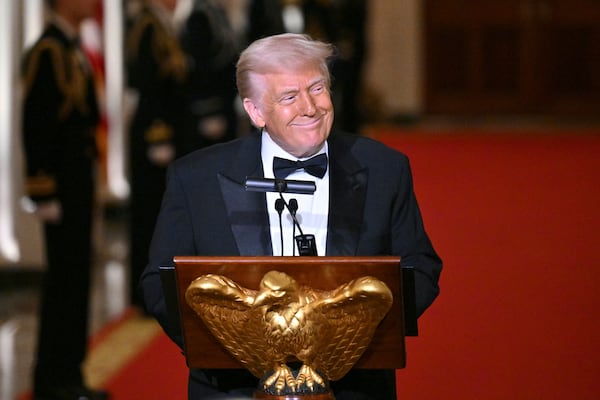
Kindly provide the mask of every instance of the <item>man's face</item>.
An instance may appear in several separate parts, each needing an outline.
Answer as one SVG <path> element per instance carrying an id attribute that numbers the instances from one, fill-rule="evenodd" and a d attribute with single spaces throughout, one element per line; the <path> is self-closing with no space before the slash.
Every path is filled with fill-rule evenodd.
<path id="1" fill-rule="evenodd" d="M 65 18 L 76 25 L 77 25 L 85 19 L 94 17 L 100 3 L 100 0 L 63 0 L 57 3 L 57 8 Z"/>
<path id="2" fill-rule="evenodd" d="M 271 137 L 278 145 L 289 153 L 299 158 L 313 155 L 319 150 L 329 135 L 333 122 L 334 112 L 327 81 L 317 67 L 281 73 L 272 73 L 256 77 L 256 87 L 263 88 L 262 94 L 258 100 L 244 99 L 244 105 L 254 124 L 260 127 L 264 126 Z"/>
<path id="3" fill-rule="evenodd" d="M 162 0 L 160 1 L 166 9 L 172 12 L 173 11 L 177 8 L 178 0 Z"/>

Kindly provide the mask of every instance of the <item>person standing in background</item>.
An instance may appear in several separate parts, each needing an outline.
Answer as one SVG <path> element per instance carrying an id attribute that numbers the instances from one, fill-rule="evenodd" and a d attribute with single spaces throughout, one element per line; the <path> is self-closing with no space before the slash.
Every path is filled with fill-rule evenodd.
<path id="1" fill-rule="evenodd" d="M 244 47 L 256 40 L 264 37 L 282 33 L 286 31 L 283 18 L 283 13 L 285 0 L 251 0 L 248 9 L 248 18 L 249 22 L 246 35 L 246 41 Z"/>
<path id="2" fill-rule="evenodd" d="M 191 64 L 189 86 L 189 109 L 193 119 L 193 126 L 188 138 L 189 151 L 210 145 L 231 140 L 237 136 L 237 122 L 238 116 L 236 110 L 235 64 L 241 43 L 228 18 L 227 12 L 221 0 L 194 0 L 192 8 L 182 27 L 181 38 L 182 48 L 190 58 Z"/>
<path id="3" fill-rule="evenodd" d="M 331 72 L 333 77 L 332 88 L 332 98 L 336 108 L 336 128 L 349 132 L 359 133 L 363 122 L 363 116 L 361 112 L 360 100 L 363 78 L 363 68 L 366 57 L 367 49 L 366 43 L 367 39 L 366 30 L 367 18 L 367 0 L 303 0 L 302 5 L 305 22 L 305 32 L 313 37 L 333 44 L 336 49 L 336 56 L 331 65 Z"/>
<path id="4" fill-rule="evenodd" d="M 191 0 L 192 6 L 182 25 L 181 40 L 182 46 L 190 60 L 189 105 L 193 123 L 187 142 L 190 151 L 214 144 L 228 141 L 246 133 L 249 128 L 249 121 L 243 113 L 236 89 L 235 80 L 235 66 L 240 50 L 256 39 L 261 37 L 284 32 L 284 28 L 280 0 Z"/>
<path id="5" fill-rule="evenodd" d="M 80 46 L 78 38 L 79 27 L 84 20 L 93 16 L 97 8 L 98 0 L 46 0 L 50 13 L 50 22 L 36 43 L 26 52 L 23 62 L 24 97 L 22 127 L 26 164 L 25 192 L 35 205 L 35 214 L 43 224 L 47 266 L 43 280 L 37 350 L 34 373 L 33 396 L 35 400 L 108 399 L 107 393 L 90 389 L 85 383 L 81 368 L 87 352 L 90 276 L 92 265 L 92 229 L 97 151 L 95 141 L 96 129 L 100 118 L 92 71 Z"/>
<path id="6" fill-rule="evenodd" d="M 188 123 L 189 119 L 185 87 L 188 76 L 188 64 L 173 26 L 173 13 L 177 5 L 177 0 L 146 0 L 139 11 L 134 17 L 127 32 L 126 43 L 126 55 L 129 86 L 137 92 L 137 105 L 129 131 L 129 152 L 131 189 L 130 206 L 130 295 L 132 304 L 141 308 L 142 305 L 137 295 L 137 286 L 139 277 L 147 262 L 147 254 L 155 219 L 159 212 L 167 165 L 188 147 L 185 143 L 189 130 Z"/>

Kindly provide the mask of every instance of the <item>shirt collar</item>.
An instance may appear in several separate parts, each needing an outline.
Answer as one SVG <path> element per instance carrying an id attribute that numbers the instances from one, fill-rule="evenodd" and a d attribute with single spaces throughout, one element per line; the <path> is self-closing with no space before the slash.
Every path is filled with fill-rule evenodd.
<path id="1" fill-rule="evenodd" d="M 261 140 L 261 157 L 263 165 L 263 169 L 265 178 L 274 178 L 273 169 L 273 157 L 279 157 L 294 160 L 304 160 L 323 153 L 328 155 L 328 145 L 326 140 L 321 148 L 321 149 L 311 156 L 302 158 L 295 157 L 283 149 L 276 143 L 272 139 L 266 130 L 263 128 Z"/>
<path id="2" fill-rule="evenodd" d="M 61 16 L 53 12 L 50 17 L 51 22 L 57 27 L 66 35 L 69 40 L 76 41 L 78 37 L 78 29 L 71 24 L 65 19 Z"/>
<path id="3" fill-rule="evenodd" d="M 150 2 L 148 5 L 149 8 L 167 31 L 174 34 L 174 25 L 173 13 L 170 11 L 163 5 L 159 2 Z"/>

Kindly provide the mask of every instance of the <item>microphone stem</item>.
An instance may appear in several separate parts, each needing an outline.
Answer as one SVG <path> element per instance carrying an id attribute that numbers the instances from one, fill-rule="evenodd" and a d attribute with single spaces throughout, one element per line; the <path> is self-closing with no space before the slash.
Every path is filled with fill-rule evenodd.
<path id="1" fill-rule="evenodd" d="M 304 235 L 299 223 L 295 215 L 295 212 L 292 212 L 287 202 L 283 199 L 282 192 L 279 192 L 280 197 L 284 202 L 284 204 L 291 216 L 293 220 L 294 224 L 294 226 L 297 226 L 301 235 Z"/>
<path id="2" fill-rule="evenodd" d="M 284 256 L 284 242 L 283 231 L 282 218 L 282 214 L 284 207 L 285 201 L 281 198 L 275 202 L 275 206 L 276 210 L 278 213 L 279 220 L 280 236 L 281 252 L 281 256 Z"/>
<path id="3" fill-rule="evenodd" d="M 292 256 L 295 256 L 295 251 L 296 247 L 293 239 L 295 238 L 295 223 L 292 228 Z"/>

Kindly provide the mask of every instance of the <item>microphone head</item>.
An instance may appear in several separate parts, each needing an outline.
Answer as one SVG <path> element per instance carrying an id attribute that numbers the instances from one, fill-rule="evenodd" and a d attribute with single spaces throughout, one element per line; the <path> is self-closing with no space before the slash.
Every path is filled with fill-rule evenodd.
<path id="1" fill-rule="evenodd" d="M 277 198 L 275 202 L 275 208 L 278 213 L 281 214 L 285 207 L 285 203 L 283 199 L 281 198 Z"/>
<path id="2" fill-rule="evenodd" d="M 289 200 L 289 208 L 291 213 L 295 214 L 298 209 L 298 203 L 296 199 L 294 198 L 293 198 Z"/>

